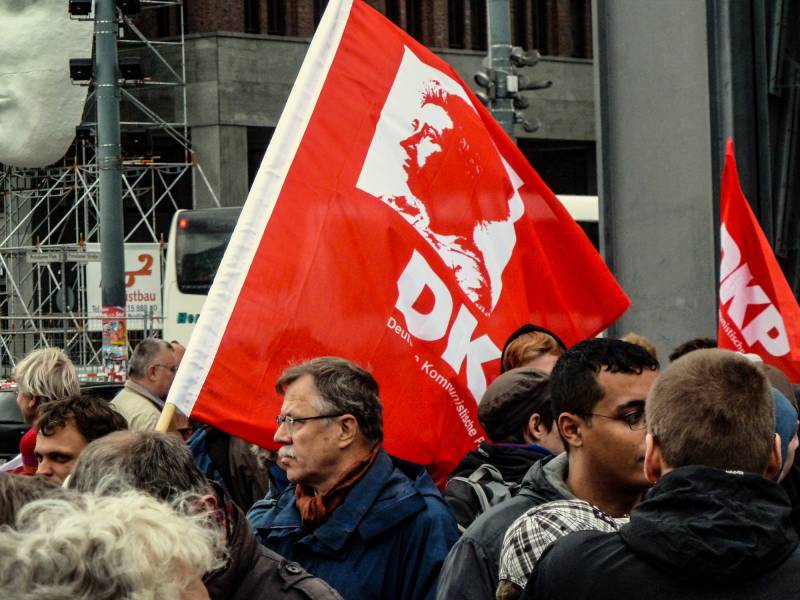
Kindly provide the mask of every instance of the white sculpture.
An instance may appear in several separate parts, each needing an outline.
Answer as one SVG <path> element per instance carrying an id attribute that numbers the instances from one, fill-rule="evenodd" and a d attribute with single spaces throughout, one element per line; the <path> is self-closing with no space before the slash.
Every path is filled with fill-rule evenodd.
<path id="1" fill-rule="evenodd" d="M 54 163 L 64 155 L 75 135 L 75 127 L 80 124 L 88 87 L 72 84 L 69 75 L 69 58 L 91 58 L 93 22 L 70 19 L 66 0 L 1 0 L 0 5 L 0 163 L 21 167 L 38 167 Z"/>

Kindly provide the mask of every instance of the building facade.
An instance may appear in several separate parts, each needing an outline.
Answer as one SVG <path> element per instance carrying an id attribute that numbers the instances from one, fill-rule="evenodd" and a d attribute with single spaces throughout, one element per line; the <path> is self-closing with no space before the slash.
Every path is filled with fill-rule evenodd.
<path id="1" fill-rule="evenodd" d="M 183 10 L 173 7 L 145 11 L 135 19 L 138 27 L 150 37 L 168 39 L 184 28 L 187 96 L 187 119 L 196 155 L 221 205 L 242 205 L 279 118 L 316 27 L 328 2 L 323 0 L 184 0 Z M 591 17 L 590 0 L 511 0 L 513 42 L 526 49 L 537 48 L 544 57 L 536 67 L 526 68 L 531 78 L 553 80 L 550 89 L 527 93 L 531 101 L 525 116 L 541 121 L 543 127 L 531 134 L 517 128 L 518 144 L 540 174 L 557 193 L 596 194 Z M 449 62 L 470 85 L 486 54 L 487 0 L 368 0 L 369 4 Z M 179 106 L 162 90 L 142 94 L 161 94 L 148 100 L 167 119 Z M 212 205 L 214 199 L 197 185 L 193 204 L 199 207 Z"/>

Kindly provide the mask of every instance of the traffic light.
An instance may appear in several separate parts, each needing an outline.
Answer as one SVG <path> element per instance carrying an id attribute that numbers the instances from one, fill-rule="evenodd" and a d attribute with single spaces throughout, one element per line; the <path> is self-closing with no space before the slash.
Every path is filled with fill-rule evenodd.
<path id="1" fill-rule="evenodd" d="M 479 71 L 474 75 L 474 79 L 477 85 L 486 90 L 487 91 L 477 91 L 476 95 L 483 104 L 489 108 L 496 97 L 495 73 L 492 69 L 488 69 L 485 71 Z"/>
<path id="2" fill-rule="evenodd" d="M 483 90 L 476 91 L 476 95 L 483 104 L 492 109 L 499 100 L 510 101 L 513 108 L 513 119 L 515 124 L 521 124 L 526 133 L 535 131 L 542 125 L 538 119 L 531 121 L 527 120 L 522 112 L 530 106 L 530 100 L 520 92 L 545 89 L 553 85 L 551 80 L 532 80 L 525 76 L 518 73 L 518 69 L 535 66 L 541 59 L 540 53 L 536 49 L 526 53 L 521 47 L 512 47 L 508 57 L 508 66 L 500 67 L 496 69 L 489 68 L 489 61 L 484 61 L 485 70 L 479 71 L 474 76 L 475 83 Z"/>

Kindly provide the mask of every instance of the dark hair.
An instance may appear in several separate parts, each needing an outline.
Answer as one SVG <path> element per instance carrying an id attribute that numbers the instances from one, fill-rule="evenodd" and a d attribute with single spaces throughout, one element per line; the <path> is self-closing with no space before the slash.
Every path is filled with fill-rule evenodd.
<path id="1" fill-rule="evenodd" d="M 81 435 L 89 442 L 97 439 L 115 431 L 126 430 L 128 426 L 126 419 L 119 413 L 106 401 L 87 394 L 83 394 L 63 400 L 48 403 L 43 405 L 38 427 L 39 432 L 46 437 L 50 437 L 65 427 L 68 422 L 72 422 Z"/>
<path id="2" fill-rule="evenodd" d="M 691 352 L 702 349 L 710 349 L 717 348 L 717 340 L 709 338 L 695 338 L 684 342 L 673 349 L 668 358 L 670 362 L 674 362 L 679 358 Z"/>
<path id="3" fill-rule="evenodd" d="M 305 375 L 311 375 L 322 405 L 315 407 L 319 410 L 352 415 L 356 418 L 361 432 L 367 440 L 374 442 L 383 441 L 382 418 L 382 407 L 379 396 L 379 387 L 372 375 L 351 361 L 336 357 L 319 357 L 287 369 L 276 382 L 276 391 L 283 396 L 287 387 Z"/>
<path id="4" fill-rule="evenodd" d="M 208 482 L 195 464 L 190 450 L 177 436 L 150 431 L 126 431 L 112 434 L 87 446 L 78 458 L 70 482 L 70 487 L 85 492 L 94 492 L 105 485 L 107 481 L 117 479 L 122 484 L 126 484 L 164 501 L 172 501 L 186 494 L 202 495 L 208 492 Z"/>
<path id="5" fill-rule="evenodd" d="M 615 339 L 595 338 L 580 342 L 569 349 L 558 359 L 550 378 L 550 386 L 553 415 L 556 420 L 561 413 L 586 414 L 593 412 L 594 407 L 604 396 L 605 392 L 598 382 L 596 377 L 602 369 L 608 372 L 639 375 L 646 371 L 658 371 L 659 362 L 641 346 Z"/>

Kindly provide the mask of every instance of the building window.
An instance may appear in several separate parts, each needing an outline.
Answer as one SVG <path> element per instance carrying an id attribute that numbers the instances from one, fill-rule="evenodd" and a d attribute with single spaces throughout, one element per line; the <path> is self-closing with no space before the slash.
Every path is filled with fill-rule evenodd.
<path id="1" fill-rule="evenodd" d="M 528 4 L 529 0 L 514 0 L 514 34 L 514 45 L 519 46 L 523 48 L 527 48 L 527 29 L 528 19 L 527 15 L 528 9 Z"/>
<path id="2" fill-rule="evenodd" d="M 244 31 L 247 33 L 260 33 L 260 19 L 259 0 L 244 0 Z"/>
<path id="3" fill-rule="evenodd" d="M 406 0 L 406 31 L 413 37 L 422 43 L 422 3 L 417 0 Z"/>
<path id="4" fill-rule="evenodd" d="M 267 5 L 267 33 L 273 35 L 286 35 L 286 13 L 285 0 L 268 0 Z"/>
<path id="5" fill-rule="evenodd" d="M 449 0 L 448 5 L 448 13 L 449 33 L 448 44 L 450 48 L 456 48 L 461 49 L 465 48 L 464 0 Z"/>
<path id="6" fill-rule="evenodd" d="M 156 10 L 157 32 L 158 37 L 168 37 L 172 35 L 171 26 L 171 7 L 160 7 Z"/>
<path id="7" fill-rule="evenodd" d="M 542 54 L 548 54 L 549 50 L 547 33 L 548 27 L 548 19 L 547 0 L 532 0 L 532 9 L 531 14 L 533 34 L 533 48 L 537 50 Z"/>
<path id="8" fill-rule="evenodd" d="M 589 45 L 591 43 L 588 38 L 586 29 L 587 23 L 587 4 L 585 0 L 572 0 L 571 5 L 571 16 L 573 57 L 582 58 L 588 58 L 590 55 Z"/>
<path id="9" fill-rule="evenodd" d="M 486 11 L 487 7 L 486 0 L 471 0 L 471 26 L 472 50 L 487 50 L 487 39 L 488 35 L 487 28 L 487 15 Z"/>
<path id="10" fill-rule="evenodd" d="M 399 0 L 386 0 L 386 17 L 391 21 L 397 25 L 400 25 L 400 13 Z"/>
<path id="11" fill-rule="evenodd" d="M 313 5 L 313 9 L 314 29 L 318 26 L 326 7 L 328 3 L 328 0 L 314 0 Z"/>
<path id="12" fill-rule="evenodd" d="M 247 133 L 248 176 L 248 187 L 252 186 L 254 180 L 259 169 L 274 132 L 274 128 L 270 127 L 263 127 L 247 126 Z"/>

